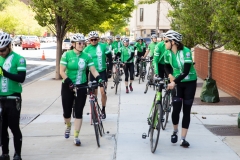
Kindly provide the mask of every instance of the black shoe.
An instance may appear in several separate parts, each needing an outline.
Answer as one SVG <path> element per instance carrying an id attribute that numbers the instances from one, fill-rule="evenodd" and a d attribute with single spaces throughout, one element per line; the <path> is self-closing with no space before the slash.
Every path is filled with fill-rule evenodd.
<path id="1" fill-rule="evenodd" d="M 190 146 L 190 144 L 184 139 L 181 140 L 181 145 L 180 146 L 186 147 L 186 148 Z"/>
<path id="2" fill-rule="evenodd" d="M 19 156 L 19 155 L 15 153 L 14 158 L 13 156 L 13 160 L 22 160 L 21 156 Z"/>
<path id="3" fill-rule="evenodd" d="M 105 110 L 102 110 L 102 119 L 105 119 L 106 118 L 106 114 Z"/>
<path id="4" fill-rule="evenodd" d="M 176 132 L 175 131 L 171 137 L 171 141 L 172 143 L 176 143 L 178 141 L 178 137 Z"/>
<path id="5" fill-rule="evenodd" d="M 3 154 L 0 156 L 0 160 L 10 160 L 10 159 L 9 155 L 5 154 Z"/>
<path id="6" fill-rule="evenodd" d="M 139 74 L 134 75 L 137 77 L 138 77 Z"/>

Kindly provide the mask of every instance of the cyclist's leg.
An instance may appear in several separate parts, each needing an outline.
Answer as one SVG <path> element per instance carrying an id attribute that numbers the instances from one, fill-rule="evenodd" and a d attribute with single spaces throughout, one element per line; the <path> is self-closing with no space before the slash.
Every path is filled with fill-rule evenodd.
<path id="1" fill-rule="evenodd" d="M 159 77 L 162 78 L 164 78 L 165 73 L 164 66 L 164 65 L 159 63 L 158 66 Z"/>
<path id="2" fill-rule="evenodd" d="M 13 96 L 17 96 L 20 97 L 19 103 L 17 108 L 17 104 L 16 100 L 7 100 L 5 104 L 5 107 L 9 109 L 8 116 L 8 125 L 11 130 L 11 131 L 13 135 L 14 146 L 15 150 L 15 154 L 16 154 L 21 157 L 22 139 L 22 134 L 19 125 L 20 118 L 21 106 L 21 94 L 13 95 Z"/>
<path id="3" fill-rule="evenodd" d="M 104 90 L 103 86 L 100 86 L 101 99 L 102 105 L 102 111 L 103 117 L 101 118 L 105 119 L 106 117 L 106 113 L 105 109 L 107 100 L 107 96 L 105 92 L 105 88 Z M 101 72 L 99 72 L 100 75 L 103 80 L 107 83 L 108 79 L 105 71 Z"/>
<path id="4" fill-rule="evenodd" d="M 74 142 L 76 145 L 80 145 L 81 143 L 79 139 L 78 138 L 82 124 L 82 120 L 83 110 L 86 102 L 87 94 L 87 89 L 85 88 L 83 89 L 79 89 L 77 95 L 77 97 L 75 103 L 76 104 L 75 109 L 75 115 L 76 117 L 74 123 L 74 129 L 75 127 L 74 134 Z M 87 84 L 82 84 L 85 85 Z"/>
<path id="5" fill-rule="evenodd" d="M 5 104 L 3 101 L 2 103 L 3 110 L 2 115 L 2 120 L 3 118 L 2 125 L 2 138 L 1 136 L 2 144 L 2 154 L 7 155 L 9 154 L 9 141 L 8 126 L 8 111 L 6 107 L 5 106 L 4 108 Z"/>
<path id="6" fill-rule="evenodd" d="M 123 66 L 125 75 L 125 81 L 126 93 L 129 93 L 128 84 L 129 74 L 128 69 L 129 71 L 129 64 L 127 63 L 126 62 L 124 68 Z"/>
<path id="7" fill-rule="evenodd" d="M 137 56 L 138 56 L 136 60 L 137 68 L 137 75 L 139 75 L 139 63 L 141 59 L 140 60 L 141 56 L 140 58 L 141 54 L 140 52 L 137 52 Z"/>
<path id="8" fill-rule="evenodd" d="M 185 82 L 184 85 L 185 88 L 184 89 L 183 106 L 183 111 L 182 128 L 182 137 L 180 138 L 185 139 L 187 134 L 187 133 L 190 122 L 190 118 L 191 108 L 193 103 L 196 90 L 196 81 L 192 81 L 190 82 Z"/>
<path id="9" fill-rule="evenodd" d="M 134 64 L 133 63 L 129 63 L 129 68 L 130 78 L 130 82 L 129 86 L 131 91 L 133 91 L 132 83 L 134 79 Z"/>

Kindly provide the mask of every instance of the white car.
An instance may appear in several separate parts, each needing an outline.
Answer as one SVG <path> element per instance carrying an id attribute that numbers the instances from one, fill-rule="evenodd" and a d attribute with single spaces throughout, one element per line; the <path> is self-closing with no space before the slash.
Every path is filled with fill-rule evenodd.
<path id="1" fill-rule="evenodd" d="M 62 45 L 62 53 L 63 53 L 68 50 L 70 49 L 72 44 L 71 45 L 70 39 L 64 39 Z"/>

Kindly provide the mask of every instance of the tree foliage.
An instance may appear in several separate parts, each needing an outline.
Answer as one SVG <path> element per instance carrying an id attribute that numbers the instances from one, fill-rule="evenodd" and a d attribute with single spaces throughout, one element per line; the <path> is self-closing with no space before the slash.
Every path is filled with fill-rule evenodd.
<path id="1" fill-rule="evenodd" d="M 85 34 L 92 30 L 99 30 L 103 31 L 110 28 L 100 27 L 101 23 L 104 27 L 104 22 L 110 20 L 115 18 L 119 18 L 119 14 L 123 14 L 121 18 L 125 18 L 130 17 L 130 13 L 125 13 L 130 10 L 124 10 L 122 5 L 134 4 L 129 2 L 133 0 L 100 0 L 102 1 L 94 0 L 90 0 L 92 1 L 86 0 L 31 0 L 31 6 L 34 11 L 37 15 L 35 17 L 41 26 L 47 26 L 57 37 L 56 69 L 56 73 L 55 78 L 58 79 L 60 78 L 59 70 L 59 66 L 60 58 L 62 50 L 62 41 L 64 37 L 68 31 L 76 32 L 85 33 Z M 109 26 L 112 25 L 110 21 Z"/>
<path id="2" fill-rule="evenodd" d="M 4 9 L 9 2 L 9 0 L 0 0 L 0 11 L 4 10 Z"/>
<path id="3" fill-rule="evenodd" d="M 30 9 L 23 3 L 18 0 L 10 0 L 12 1 L 8 1 L 8 2 L 4 9 L 0 13 L 0 19 L 1 23 L 0 24 L 0 28 L 6 32 L 13 34 L 22 34 L 26 35 L 28 34 L 33 35 L 42 36 L 43 33 L 45 29 L 39 25 L 37 21 L 35 20 L 34 19 L 34 14 L 31 9 Z"/>

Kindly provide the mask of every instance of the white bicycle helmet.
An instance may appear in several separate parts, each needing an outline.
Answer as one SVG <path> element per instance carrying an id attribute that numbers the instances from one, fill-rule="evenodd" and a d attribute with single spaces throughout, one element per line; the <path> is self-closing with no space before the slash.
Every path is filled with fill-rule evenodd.
<path id="1" fill-rule="evenodd" d="M 85 38 L 83 34 L 77 33 L 73 35 L 70 39 L 71 42 L 74 42 L 85 41 Z"/>
<path id="2" fill-rule="evenodd" d="M 0 48 L 3 48 L 7 46 L 11 41 L 10 35 L 9 34 L 4 32 L 0 32 Z"/>
<path id="3" fill-rule="evenodd" d="M 136 41 L 143 40 L 143 38 L 141 36 L 137 38 Z"/>
<path id="4" fill-rule="evenodd" d="M 120 40 L 121 36 L 119 35 L 114 36 L 116 37 L 117 40 L 119 38 Z"/>
<path id="5" fill-rule="evenodd" d="M 158 35 L 155 34 L 151 35 L 151 38 L 157 38 L 157 36 Z"/>
<path id="6" fill-rule="evenodd" d="M 122 41 L 124 42 L 122 43 L 129 42 L 129 39 L 128 38 L 124 38 Z"/>
<path id="7" fill-rule="evenodd" d="M 99 38 L 99 36 L 97 32 L 95 31 L 91 31 L 88 35 L 89 39 L 92 38 Z"/>
<path id="8" fill-rule="evenodd" d="M 177 42 L 181 42 L 182 40 L 182 35 L 179 33 L 173 30 L 170 30 L 166 32 L 164 36 L 165 37 L 171 40 L 175 40 Z"/>
<path id="9" fill-rule="evenodd" d="M 107 39 L 108 40 L 112 40 L 112 36 L 108 36 Z"/>

